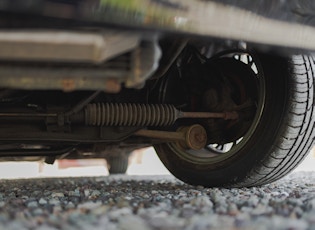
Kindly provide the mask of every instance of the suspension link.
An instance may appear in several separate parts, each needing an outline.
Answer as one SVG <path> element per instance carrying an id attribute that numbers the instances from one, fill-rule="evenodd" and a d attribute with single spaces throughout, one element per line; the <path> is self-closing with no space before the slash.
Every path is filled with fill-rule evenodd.
<path id="1" fill-rule="evenodd" d="M 175 132 L 166 131 L 152 130 L 141 129 L 134 133 L 134 135 L 139 136 L 157 139 L 159 139 L 170 142 L 175 142 L 181 147 L 185 149 L 189 149 L 198 150 L 204 148 L 207 142 L 207 135 L 206 131 L 201 125 L 197 124 L 194 125 L 185 127 L 181 127 Z"/>

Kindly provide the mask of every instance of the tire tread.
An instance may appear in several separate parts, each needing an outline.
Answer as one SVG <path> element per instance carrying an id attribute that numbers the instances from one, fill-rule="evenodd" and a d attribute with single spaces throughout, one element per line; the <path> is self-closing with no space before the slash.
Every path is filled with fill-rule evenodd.
<path id="1" fill-rule="evenodd" d="M 255 186 L 265 184 L 275 181 L 286 175 L 294 169 L 307 155 L 314 142 L 315 133 L 312 131 L 314 127 L 314 74 L 315 66 L 313 57 L 301 55 L 299 56 L 295 55 L 292 60 L 293 70 L 291 73 L 292 80 L 294 87 L 291 87 L 291 97 L 289 103 L 291 103 L 286 120 L 284 124 L 282 133 L 279 137 L 278 143 L 272 148 L 271 153 L 250 172 L 248 177 L 241 183 L 238 185 Z"/>

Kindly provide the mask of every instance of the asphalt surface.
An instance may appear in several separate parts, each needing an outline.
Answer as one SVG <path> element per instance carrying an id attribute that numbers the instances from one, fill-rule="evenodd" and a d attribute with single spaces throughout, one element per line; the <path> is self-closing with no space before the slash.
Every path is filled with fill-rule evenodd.
<path id="1" fill-rule="evenodd" d="M 0 229 L 199 229 L 315 229 L 315 172 L 302 172 L 292 174 L 279 181 L 265 186 L 259 187 L 236 189 L 228 189 L 195 187 L 183 183 L 170 176 L 137 176 L 120 176 L 77 178 L 52 178 L 9 180 L 1 180 L 0 191 Z"/>

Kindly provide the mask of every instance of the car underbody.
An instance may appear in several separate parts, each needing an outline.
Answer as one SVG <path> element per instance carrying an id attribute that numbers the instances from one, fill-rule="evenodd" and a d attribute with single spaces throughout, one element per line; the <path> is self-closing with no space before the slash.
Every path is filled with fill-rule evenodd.
<path id="1" fill-rule="evenodd" d="M 220 120 L 222 124 L 209 124 L 209 129 L 216 129 L 216 137 L 221 135 L 219 129 L 239 117 L 238 108 L 251 107 L 249 99 L 238 105 L 229 97 L 231 88 L 222 89 L 221 79 L 212 79 L 213 83 L 206 87 L 197 85 L 194 89 L 197 93 L 189 92 L 193 89 L 178 88 L 169 90 L 175 97 L 165 95 L 165 87 L 181 83 L 180 75 L 171 81 L 167 80 L 166 71 L 182 71 L 180 62 L 184 62 L 188 58 L 195 58 L 192 68 L 202 65 L 207 58 L 197 60 L 195 56 L 201 55 L 202 49 L 207 49 L 207 55 L 214 56 L 209 50 L 224 49 L 211 43 L 190 40 L 183 38 L 165 37 L 161 39 L 151 38 L 144 40 L 130 32 L 120 34 L 118 30 L 100 33 L 54 31 L 23 31 L 3 32 L 2 40 L 3 56 L 0 71 L 2 89 L 0 114 L 1 126 L 1 159 L 36 159 L 44 157 L 50 162 L 55 158 L 104 157 L 116 148 L 129 150 L 167 141 L 181 142 L 193 148 L 203 148 L 194 145 L 192 136 L 185 140 L 185 134 L 195 130 L 204 138 L 203 143 L 208 139 L 204 129 L 193 128 L 197 120 L 208 118 Z M 216 108 L 212 112 L 206 112 L 205 108 L 194 110 L 187 103 L 203 94 L 197 103 L 202 103 L 209 94 L 219 94 L 225 100 L 213 102 Z M 192 129 L 180 131 L 169 129 L 178 120 L 186 120 Z M 186 84 L 196 84 L 197 77 L 185 73 L 184 80 Z M 230 62 L 230 58 L 216 65 L 220 66 Z M 112 48 L 113 44 L 118 45 L 118 50 Z M 211 70 L 199 75 L 211 74 Z M 246 52 L 240 50 L 231 54 Z M 207 140 L 215 143 L 221 140 Z M 187 107 L 187 112 L 180 109 Z M 214 106 L 208 103 L 208 107 Z"/>
<path id="2" fill-rule="evenodd" d="M 294 24 L 287 20 L 277 21 L 272 28 L 268 26 L 276 17 L 267 18 L 259 12 L 255 17 L 244 8 L 226 5 L 211 1 L 201 4 L 214 14 L 203 18 L 211 24 L 206 25 L 192 9 L 191 0 L 173 5 L 167 1 L 143 1 L 157 11 L 139 9 L 137 5 L 125 5 L 105 0 L 95 15 L 105 15 L 91 20 L 72 18 L 68 15 L 70 8 L 76 11 L 81 3 L 57 1 L 44 1 L 52 10 L 39 15 L 32 11 L 21 13 L 19 8 L 14 10 L 9 7 L 1 14 L 0 51 L 0 161 L 15 160 L 44 161 L 51 164 L 57 159 L 77 159 L 86 158 L 125 159 L 133 150 L 154 145 L 161 160 L 174 175 L 188 183 L 209 186 L 247 186 L 269 182 L 279 178 L 289 172 L 303 159 L 313 143 L 314 137 L 312 130 L 314 124 L 313 111 L 313 58 L 306 49 L 315 49 L 313 42 L 302 42 L 304 34 L 313 37 L 313 28 L 303 24 Z M 253 25 L 250 20 L 234 28 L 227 22 L 228 28 L 213 24 L 213 17 L 217 14 L 219 22 L 224 10 L 230 13 L 230 19 L 243 19 L 236 14 L 256 19 L 261 30 L 253 34 Z M 288 38 L 281 44 L 279 28 L 290 35 L 292 31 L 305 31 L 296 39 Z M 190 24 L 186 21 L 192 18 L 201 23 Z M 161 12 L 160 6 L 173 10 Z M 43 9 L 41 4 L 38 9 L 25 5 L 33 10 Z M 108 20 L 116 14 L 117 20 Z M 62 10 L 57 18 L 56 9 Z M 244 29 L 247 24 L 250 30 Z M 200 1 L 194 7 L 200 6 Z M 305 55 L 296 55 L 301 52 Z"/>

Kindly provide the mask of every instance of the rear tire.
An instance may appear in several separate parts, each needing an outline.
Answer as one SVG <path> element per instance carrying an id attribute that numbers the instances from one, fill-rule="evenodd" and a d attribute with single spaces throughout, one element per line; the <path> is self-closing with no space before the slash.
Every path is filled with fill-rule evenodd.
<path id="1" fill-rule="evenodd" d="M 108 169 L 110 174 L 125 174 L 128 168 L 129 158 L 129 154 L 122 154 L 118 156 L 111 156 L 106 158 L 107 164 Z"/>
<path id="2" fill-rule="evenodd" d="M 174 144 L 161 144 L 155 146 L 156 152 L 161 160 L 171 173 L 181 180 L 194 185 L 235 187 L 248 186 L 254 186 L 266 184 L 281 178 L 293 170 L 305 157 L 314 143 L 314 134 L 313 130 L 314 126 L 314 73 L 315 69 L 313 57 L 300 55 L 289 58 L 276 57 L 271 55 L 259 54 L 257 56 L 260 62 L 261 69 L 264 73 L 265 83 L 265 98 L 260 118 L 245 144 L 240 147 L 233 155 L 221 160 L 215 160 L 217 157 L 209 157 L 209 160 L 205 159 L 199 159 L 196 154 L 184 150 Z"/>

